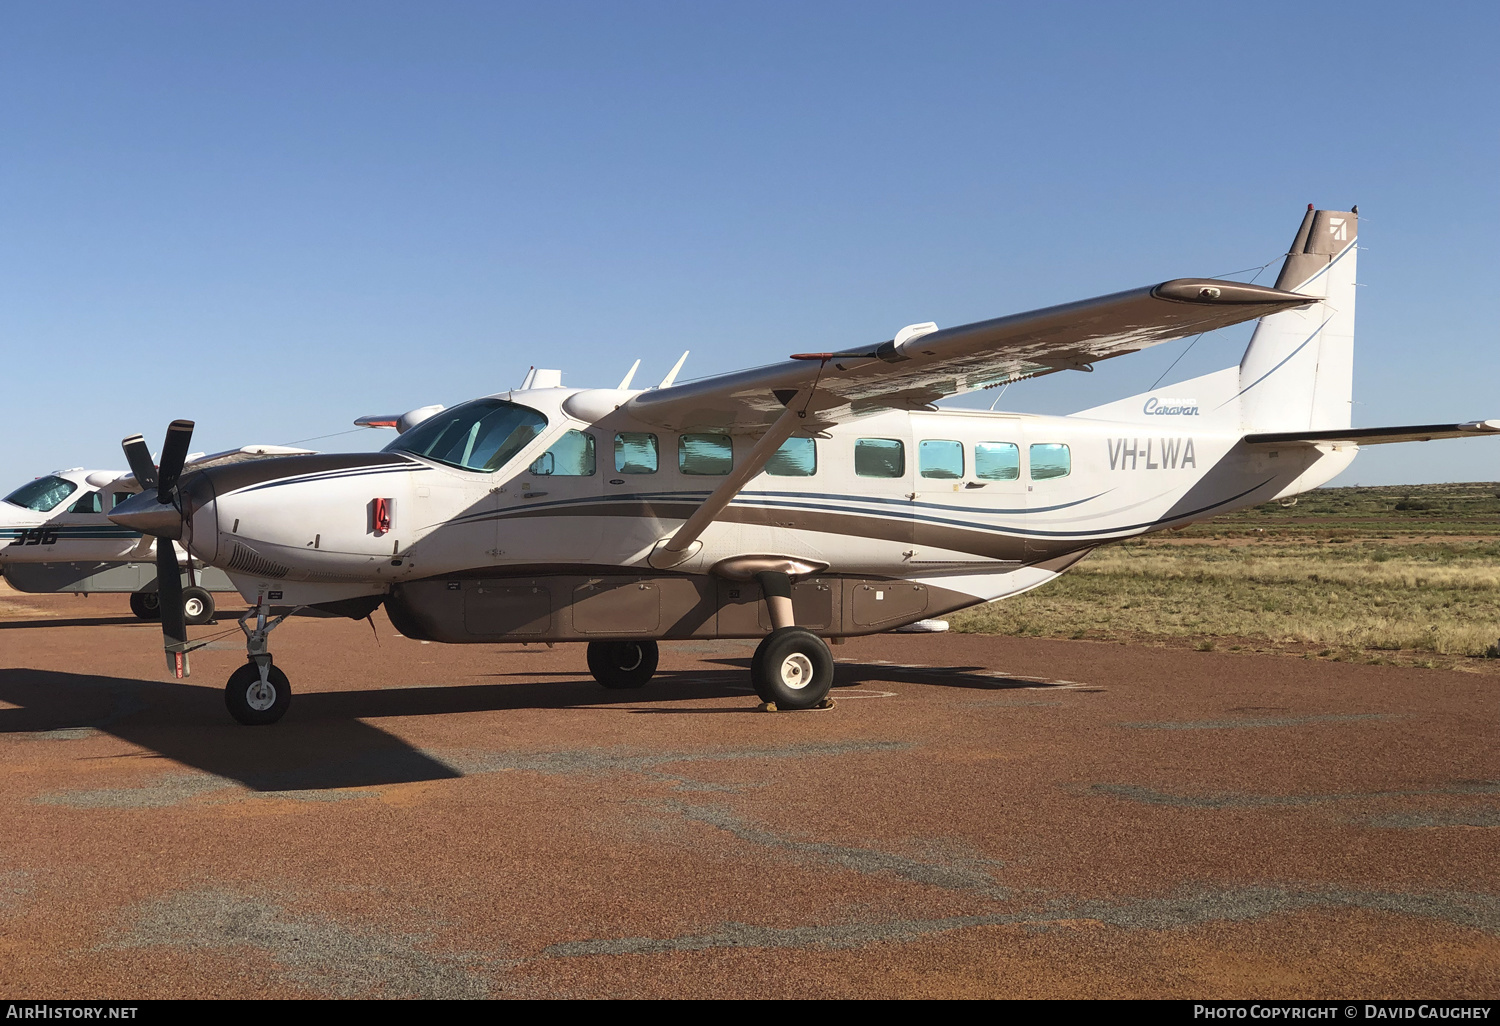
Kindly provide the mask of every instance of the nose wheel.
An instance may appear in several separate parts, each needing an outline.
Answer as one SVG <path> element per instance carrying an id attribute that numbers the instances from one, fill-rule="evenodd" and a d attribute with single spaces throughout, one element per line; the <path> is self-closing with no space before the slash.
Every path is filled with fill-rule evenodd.
<path id="1" fill-rule="evenodd" d="M 232 674 L 226 687 L 225 698 L 228 711 L 239 723 L 249 726 L 274 724 L 286 713 L 291 701 L 291 691 L 286 675 L 278 668 L 267 663 L 264 679 L 257 663 L 252 659 Z"/>

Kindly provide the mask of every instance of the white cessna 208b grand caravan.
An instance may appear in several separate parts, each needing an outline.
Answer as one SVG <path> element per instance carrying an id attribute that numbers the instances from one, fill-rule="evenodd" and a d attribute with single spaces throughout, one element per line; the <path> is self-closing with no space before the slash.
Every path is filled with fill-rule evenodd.
<path id="1" fill-rule="evenodd" d="M 1184 279 L 955 328 L 913 324 L 881 344 L 795 355 L 782 363 L 652 390 L 559 388 L 555 373 L 527 388 L 404 416 L 401 434 L 379 454 L 289 456 L 181 473 L 193 424 L 177 420 L 169 430 L 158 474 L 139 435 L 124 444 L 137 478 L 155 485 L 109 514 L 117 524 L 182 543 L 199 561 L 222 568 L 253 607 L 241 618 L 250 660 L 229 678 L 227 707 L 244 724 L 275 722 L 289 706 L 289 683 L 268 652 L 268 633 L 293 611 L 365 617 L 382 603 L 402 634 L 440 642 L 588 641 L 588 668 L 605 687 L 640 687 L 654 674 L 659 639 L 762 638 L 750 671 L 758 695 L 784 710 L 824 704 L 834 669 L 826 639 L 873 633 L 1034 588 L 1055 578 L 1099 545 L 1313 489 L 1347 468 L 1359 445 L 1500 432 L 1500 422 L 1351 429 L 1357 213 L 1308 209 L 1274 288 L 1214 279 Z M 1240 365 L 1065 417 L 934 409 L 941 397 L 1072 368 L 1259 317 Z M 160 576 L 168 668 L 186 676 L 190 649 L 168 573 Z"/>

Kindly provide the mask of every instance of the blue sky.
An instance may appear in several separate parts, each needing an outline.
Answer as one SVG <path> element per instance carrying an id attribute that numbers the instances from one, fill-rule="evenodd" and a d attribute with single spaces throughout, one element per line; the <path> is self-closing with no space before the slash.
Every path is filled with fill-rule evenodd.
<path id="1" fill-rule="evenodd" d="M 1362 210 L 1355 422 L 1365 426 L 1500 417 L 1500 321 L 1496 309 L 1500 4 L 1299 4 L 586 3 L 48 3 L 0 8 L 0 335 L 8 444 L 0 454 L 0 489 L 62 465 L 123 466 L 117 440 L 139 429 L 155 442 L 174 416 L 198 421 L 197 450 L 313 438 L 322 449 L 374 448 L 390 434 L 346 432 L 355 416 L 460 400 L 517 385 L 531 363 L 562 368 L 565 384 L 613 386 L 637 356 L 648 384 L 691 348 L 685 378 L 888 338 L 907 322 L 957 324 L 1182 276 L 1216 274 L 1262 264 L 1283 253 L 1306 204 Z M 1005 408 L 1066 413 L 1146 389 L 1179 356 L 1168 382 L 1237 362 L 1247 327 L 1105 363 L 1092 375 L 1065 373 L 1010 388 Z M 1337 484 L 1500 479 L 1500 441 L 1370 448 Z"/>

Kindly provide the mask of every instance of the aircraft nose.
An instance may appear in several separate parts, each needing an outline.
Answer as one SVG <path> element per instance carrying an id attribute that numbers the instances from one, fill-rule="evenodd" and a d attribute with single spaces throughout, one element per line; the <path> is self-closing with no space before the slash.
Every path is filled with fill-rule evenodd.
<path id="1" fill-rule="evenodd" d="M 114 523 L 149 536 L 178 540 L 200 559 L 211 562 L 217 551 L 217 514 L 215 496 L 211 483 L 200 473 L 186 475 L 181 481 L 177 494 L 180 507 L 158 502 L 155 490 L 149 489 L 130 498 L 113 509 L 107 516 Z"/>

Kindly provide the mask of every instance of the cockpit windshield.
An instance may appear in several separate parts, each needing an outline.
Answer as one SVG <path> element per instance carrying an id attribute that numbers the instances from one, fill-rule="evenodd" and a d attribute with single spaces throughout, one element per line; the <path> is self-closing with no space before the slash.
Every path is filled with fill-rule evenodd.
<path id="1" fill-rule="evenodd" d="M 4 501 L 22 508 L 39 512 L 50 512 L 77 489 L 78 485 L 65 479 L 54 476 L 47 476 L 32 481 L 6 496 Z"/>
<path id="2" fill-rule="evenodd" d="M 438 413 L 408 431 L 386 446 L 384 451 L 409 453 L 465 470 L 491 472 L 499 470 L 547 427 L 547 417 L 533 409 L 499 399 L 478 399 Z"/>

